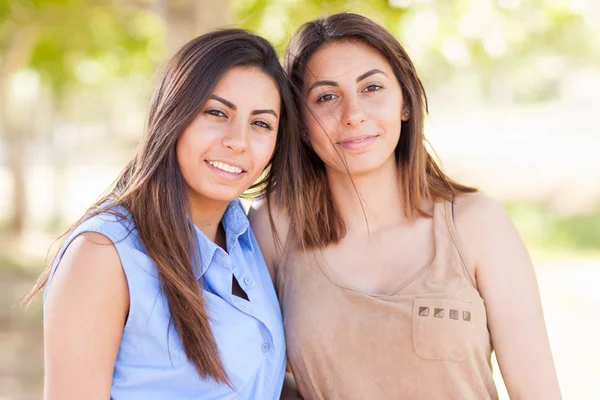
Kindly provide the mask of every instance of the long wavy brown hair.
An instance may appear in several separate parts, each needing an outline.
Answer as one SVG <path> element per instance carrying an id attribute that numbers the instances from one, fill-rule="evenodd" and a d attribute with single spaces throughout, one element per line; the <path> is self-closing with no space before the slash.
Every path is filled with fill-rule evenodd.
<path id="1" fill-rule="evenodd" d="M 430 217 L 422 208 L 426 200 L 452 199 L 456 194 L 473 192 L 477 190 L 455 182 L 446 176 L 425 147 L 424 118 L 428 111 L 427 99 L 424 88 L 409 55 L 391 33 L 373 21 L 363 16 L 351 13 L 340 13 L 306 23 L 295 33 L 286 49 L 284 67 L 292 85 L 296 107 L 300 110 L 307 106 L 302 94 L 307 65 L 314 53 L 328 43 L 343 41 L 358 41 L 375 49 L 387 59 L 394 72 L 411 115 L 410 120 L 402 122 L 401 133 L 395 152 L 398 168 L 403 199 L 403 211 L 410 220 L 420 215 Z M 293 149 L 300 158 L 301 166 L 297 171 L 295 190 L 303 196 L 292 195 L 281 178 L 290 173 L 277 163 L 273 164 L 272 179 L 284 183 L 277 186 L 274 198 L 290 219 L 290 231 L 303 248 L 321 248 L 340 241 L 346 234 L 345 225 L 334 204 L 329 188 L 324 164 L 308 143 L 307 122 L 302 120 L 298 133 L 303 139 L 297 149 Z M 399 119 L 402 110 L 397 110 Z"/>
<path id="2" fill-rule="evenodd" d="M 200 111 L 221 78 L 230 69 L 239 65 L 258 68 L 272 78 L 278 87 L 281 99 L 280 121 L 275 149 L 272 161 L 284 168 L 295 158 L 288 155 L 290 149 L 298 145 L 293 143 L 297 136 L 290 133 L 297 129 L 298 123 L 287 79 L 274 48 L 265 39 L 240 29 L 222 29 L 197 37 L 183 46 L 168 63 L 159 77 L 150 105 L 145 135 L 136 156 L 125 168 L 112 186 L 62 237 L 62 243 L 83 222 L 101 213 L 111 213 L 123 218 L 132 218 L 141 242 L 157 268 L 162 289 L 168 301 L 173 327 L 177 330 L 187 357 L 195 366 L 201 377 L 209 377 L 218 382 L 231 384 L 220 358 L 216 342 L 211 330 L 201 290 L 192 268 L 201 261 L 198 253 L 192 250 L 197 248 L 192 224 L 188 221 L 189 209 L 184 180 L 176 155 L 176 144 L 179 137 Z M 287 187 L 291 184 L 284 175 L 276 179 L 270 178 L 267 170 L 262 179 L 250 188 L 258 193 L 272 193 L 274 184 L 279 183 Z M 48 282 L 56 256 L 22 301 L 29 302 Z M 130 216 L 115 211 L 120 207 L 125 208 Z"/>

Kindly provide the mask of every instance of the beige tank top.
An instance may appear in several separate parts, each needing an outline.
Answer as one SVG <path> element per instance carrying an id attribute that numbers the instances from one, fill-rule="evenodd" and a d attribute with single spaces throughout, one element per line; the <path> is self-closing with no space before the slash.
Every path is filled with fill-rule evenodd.
<path id="1" fill-rule="evenodd" d="M 477 289 L 473 275 L 462 256 L 454 227 L 450 202 L 437 202 L 434 208 L 433 223 L 435 252 L 432 260 L 392 294 L 372 295 L 338 285 L 332 278 L 319 251 L 291 254 L 279 269 L 275 280 L 283 311 L 289 361 L 302 396 L 306 399 L 421 399 L 426 400 L 449 399 L 473 400 L 498 398 L 492 375 L 490 358 L 492 350 L 483 301 Z"/>

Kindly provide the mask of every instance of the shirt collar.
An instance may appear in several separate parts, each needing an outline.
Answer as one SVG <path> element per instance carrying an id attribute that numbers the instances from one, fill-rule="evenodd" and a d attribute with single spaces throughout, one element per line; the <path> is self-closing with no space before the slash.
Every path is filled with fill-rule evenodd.
<path id="1" fill-rule="evenodd" d="M 229 250 L 233 249 L 237 242 L 243 243 L 249 247 L 250 251 L 254 251 L 250 234 L 249 222 L 244 210 L 239 200 L 230 202 L 222 218 L 221 222 L 225 231 L 227 248 Z M 194 270 L 197 280 L 205 273 L 213 259 L 216 252 L 223 252 L 225 251 L 212 241 L 197 227 L 193 225 L 196 236 L 197 248 L 200 260 L 200 265 L 194 264 Z"/>

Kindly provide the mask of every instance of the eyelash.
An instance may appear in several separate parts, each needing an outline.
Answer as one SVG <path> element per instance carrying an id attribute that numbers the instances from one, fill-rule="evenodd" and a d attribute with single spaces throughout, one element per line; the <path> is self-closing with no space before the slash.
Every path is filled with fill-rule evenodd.
<path id="1" fill-rule="evenodd" d="M 338 97 L 330 93 L 328 93 L 321 96 L 317 99 L 317 103 L 323 103 L 334 99 L 332 98 L 326 100 L 325 98 L 329 96 L 332 97 Z"/>
<path id="2" fill-rule="evenodd" d="M 368 86 L 362 91 L 365 92 L 375 92 L 379 91 L 384 88 L 380 85 L 376 84 L 372 84 Z M 376 88 L 373 90 L 367 90 L 370 88 Z"/>
<path id="3" fill-rule="evenodd" d="M 228 118 L 228 116 L 223 112 L 219 110 L 215 109 L 210 109 L 206 111 L 206 113 L 212 116 L 214 116 L 218 118 Z M 254 121 L 251 123 L 263 129 L 272 130 L 273 130 L 272 126 L 266 122 L 265 121 L 257 120 L 258 121 Z"/>
<path id="4" fill-rule="evenodd" d="M 253 124 L 257 124 L 260 128 L 266 129 L 272 131 L 270 130 L 274 130 L 273 129 L 271 125 L 263 121 L 260 120 L 254 121 Z"/>
<path id="5" fill-rule="evenodd" d="M 327 93 L 317 98 L 317 103 L 322 103 L 327 102 L 331 100 L 333 100 L 334 97 L 337 98 L 337 96 L 333 94 L 329 93 Z M 365 93 L 363 92 L 371 93 L 380 91 L 380 90 L 384 88 L 380 85 L 374 84 L 372 84 L 368 86 L 361 92 Z M 329 96 L 330 98 L 328 99 L 324 99 Z"/>
<path id="6" fill-rule="evenodd" d="M 220 118 L 228 118 L 226 114 L 223 112 L 219 110 L 215 109 L 210 109 L 206 111 L 206 115 L 207 114 Z"/>

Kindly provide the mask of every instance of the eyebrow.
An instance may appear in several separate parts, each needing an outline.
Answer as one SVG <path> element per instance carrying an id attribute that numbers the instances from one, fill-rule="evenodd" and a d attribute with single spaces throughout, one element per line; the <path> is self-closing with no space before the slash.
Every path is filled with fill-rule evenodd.
<path id="1" fill-rule="evenodd" d="M 322 81 L 317 81 L 312 84 L 309 89 L 307 93 L 310 93 L 314 88 L 322 86 L 332 86 L 339 87 L 338 83 L 334 81 L 324 80 L 320 80 Z"/>
<path id="2" fill-rule="evenodd" d="M 277 118 L 278 117 L 275 111 L 271 109 L 259 109 L 257 110 L 253 110 L 251 113 L 251 115 L 265 114 L 271 114 L 275 117 Z"/>
<path id="3" fill-rule="evenodd" d="M 229 108 L 233 110 L 237 110 L 237 107 L 231 102 L 219 96 L 213 94 L 209 98 L 218 101 L 222 103 Z M 270 114 L 277 118 L 278 118 L 277 114 L 274 110 L 270 109 L 258 109 L 253 111 L 252 110 L 251 115 L 265 114 Z"/>
<path id="4" fill-rule="evenodd" d="M 210 97 L 210 99 L 213 99 L 222 103 L 229 108 L 235 110 L 237 110 L 237 107 L 231 102 L 223 98 L 213 94 Z"/>
<path id="5" fill-rule="evenodd" d="M 370 76 L 375 74 L 380 73 L 387 77 L 388 75 L 382 71 L 378 69 L 373 69 L 366 72 L 359 76 L 356 80 L 357 83 L 365 79 Z"/>
<path id="6" fill-rule="evenodd" d="M 339 84 L 337 82 L 329 80 L 321 80 L 313 83 L 310 87 L 307 93 L 310 93 L 310 91 L 317 87 L 324 86 L 330 86 L 339 87 Z M 356 81 L 357 83 L 365 79 L 370 76 L 375 74 L 380 73 L 386 76 L 387 77 L 388 75 L 384 72 L 378 69 L 373 69 L 361 74 L 358 78 L 357 76 Z"/>

